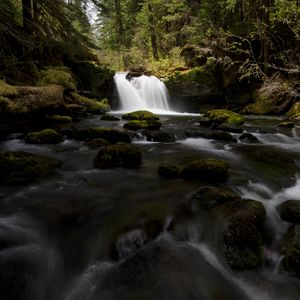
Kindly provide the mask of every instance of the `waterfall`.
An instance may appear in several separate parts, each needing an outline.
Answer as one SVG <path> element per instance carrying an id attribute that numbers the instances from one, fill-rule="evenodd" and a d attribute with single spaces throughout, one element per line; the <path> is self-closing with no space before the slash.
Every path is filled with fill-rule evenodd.
<path id="1" fill-rule="evenodd" d="M 130 81 L 126 79 L 127 73 L 115 73 L 114 79 L 116 87 L 119 100 L 120 110 L 125 111 L 145 110 L 156 111 L 169 111 L 170 109 L 168 102 L 169 96 L 167 89 L 164 83 L 154 76 L 147 76 L 143 75 L 139 77 L 133 77 Z"/>

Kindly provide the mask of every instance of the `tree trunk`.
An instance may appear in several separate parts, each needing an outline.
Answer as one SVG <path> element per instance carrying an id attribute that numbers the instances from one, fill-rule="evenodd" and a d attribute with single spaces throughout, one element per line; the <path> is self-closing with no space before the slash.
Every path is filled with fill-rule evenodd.
<path id="1" fill-rule="evenodd" d="M 159 60 L 158 50 L 157 45 L 157 40 L 155 32 L 155 27 L 153 13 L 152 8 L 150 3 L 148 4 L 149 16 L 149 20 L 148 18 L 149 24 L 151 35 L 151 40 L 152 50 L 153 56 L 155 60 Z"/>
<path id="2" fill-rule="evenodd" d="M 122 19 L 122 13 L 120 0 L 115 0 L 115 9 L 117 22 L 118 26 L 119 40 L 121 45 L 126 46 L 127 46 L 126 43 L 125 36 L 125 32 Z"/>
<path id="3" fill-rule="evenodd" d="M 33 17 L 32 10 L 32 1 L 30 0 L 22 0 L 22 8 L 23 26 L 24 30 L 28 33 L 31 33 L 32 21 Z"/>

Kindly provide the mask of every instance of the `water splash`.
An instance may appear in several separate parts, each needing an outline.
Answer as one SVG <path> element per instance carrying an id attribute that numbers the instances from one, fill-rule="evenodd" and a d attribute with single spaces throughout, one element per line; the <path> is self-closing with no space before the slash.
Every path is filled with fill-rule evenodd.
<path id="1" fill-rule="evenodd" d="M 154 76 L 147 76 L 143 75 L 139 77 L 133 78 L 129 82 L 126 78 L 127 73 L 115 73 L 114 79 L 119 99 L 120 106 L 120 110 L 125 111 L 145 110 L 158 111 L 170 111 L 169 100 L 169 95 L 166 87 L 164 83 Z"/>

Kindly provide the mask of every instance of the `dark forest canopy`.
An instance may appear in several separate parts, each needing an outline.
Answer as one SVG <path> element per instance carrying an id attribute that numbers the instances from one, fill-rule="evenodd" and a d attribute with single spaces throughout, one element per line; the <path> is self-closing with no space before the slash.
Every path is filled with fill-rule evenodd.
<path id="1" fill-rule="evenodd" d="M 184 52 L 192 46 L 208 52 L 214 56 L 223 58 L 228 56 L 234 60 L 243 61 L 245 65 L 245 73 L 250 72 L 262 77 L 266 75 L 270 69 L 287 72 L 299 72 L 300 6 L 300 0 L 188 0 L 184 1 L 176 0 L 84 0 L 51 0 L 1 0 L 0 5 L 0 47 L 1 69 L 12 69 L 17 62 L 32 61 L 36 63 L 38 68 L 48 65 L 63 64 L 65 59 L 90 59 L 90 55 L 97 53 L 101 62 L 109 64 L 112 69 L 121 69 L 143 65 L 157 70 L 187 66 L 182 57 Z"/>

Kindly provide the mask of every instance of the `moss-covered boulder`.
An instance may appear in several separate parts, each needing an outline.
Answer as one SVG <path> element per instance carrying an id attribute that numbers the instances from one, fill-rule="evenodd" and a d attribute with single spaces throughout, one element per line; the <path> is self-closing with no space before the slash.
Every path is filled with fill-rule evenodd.
<path id="1" fill-rule="evenodd" d="M 37 132 L 32 132 L 27 134 L 24 139 L 26 143 L 33 144 L 57 144 L 62 142 L 63 140 L 64 142 L 64 137 L 56 131 L 52 129 L 47 129 Z"/>
<path id="2" fill-rule="evenodd" d="M 233 124 L 227 123 L 224 123 L 220 124 L 214 124 L 212 127 L 212 129 L 220 130 L 221 131 L 235 133 L 241 133 L 243 132 L 243 128 L 240 126 L 235 125 Z"/>
<path id="3" fill-rule="evenodd" d="M 148 132 L 146 133 L 147 139 L 147 141 L 157 142 L 170 143 L 175 142 L 176 140 L 174 134 L 172 133 L 160 131 L 156 131 L 152 132 Z"/>
<path id="4" fill-rule="evenodd" d="M 56 125 L 72 123 L 72 118 L 69 116 L 56 115 L 46 116 L 47 123 L 54 125 Z"/>
<path id="5" fill-rule="evenodd" d="M 206 182 L 223 182 L 227 180 L 228 175 L 228 171 L 230 166 L 228 162 L 223 160 L 209 158 L 207 159 L 200 159 L 192 161 L 185 166 L 180 172 L 180 176 L 188 180 L 198 180 Z"/>
<path id="6" fill-rule="evenodd" d="M 300 225 L 296 225 L 298 226 L 291 226 L 288 230 L 284 238 L 282 250 L 283 256 L 284 254 L 283 265 L 284 269 L 292 276 L 300 278 Z"/>
<path id="7" fill-rule="evenodd" d="M 125 114 L 122 115 L 122 119 L 127 120 L 135 120 L 146 121 L 159 120 L 159 117 L 153 113 L 148 111 L 142 110 L 141 111 L 137 111 Z"/>
<path id="8" fill-rule="evenodd" d="M 288 200 L 281 204 L 277 209 L 282 219 L 288 222 L 300 224 L 300 200 Z"/>
<path id="9" fill-rule="evenodd" d="M 300 101 L 296 102 L 295 102 L 290 110 L 288 111 L 286 115 L 292 119 L 296 119 L 300 117 Z"/>
<path id="10" fill-rule="evenodd" d="M 168 178 L 175 178 L 179 177 L 180 171 L 180 167 L 170 162 L 163 162 L 159 165 L 158 169 L 158 173 L 161 177 Z"/>
<path id="11" fill-rule="evenodd" d="M 0 152 L 0 185 L 8 185 L 27 184 L 32 182 L 49 174 L 54 173 L 57 168 L 61 165 L 60 161 L 55 159 L 30 153 L 19 151 L 14 152 Z"/>
<path id="12" fill-rule="evenodd" d="M 242 125 L 244 122 L 244 118 L 243 116 L 239 114 L 228 110 L 222 109 L 217 109 L 213 110 L 210 110 L 205 113 L 204 116 L 208 118 L 214 122 L 219 124 L 224 123 L 236 125 Z"/>
<path id="13" fill-rule="evenodd" d="M 77 93 L 73 92 L 70 97 L 69 100 L 72 104 L 75 104 L 80 105 L 86 108 L 85 112 L 92 114 L 103 114 L 109 111 L 110 111 L 110 106 L 108 101 L 106 98 L 99 101 L 95 99 L 88 98 Z"/>
<path id="14" fill-rule="evenodd" d="M 75 130 L 74 135 L 75 139 L 82 141 L 87 141 L 99 138 L 107 140 L 109 143 L 113 144 L 119 142 L 130 143 L 131 141 L 130 135 L 127 132 L 119 130 L 107 128 L 97 127 L 93 128 L 83 129 L 79 129 Z"/>
<path id="15" fill-rule="evenodd" d="M 112 115 L 106 114 L 103 115 L 99 118 L 103 121 L 120 121 L 120 118 L 116 117 Z"/>
<path id="16" fill-rule="evenodd" d="M 221 244 L 222 251 L 230 267 L 236 270 L 247 270 L 256 268 L 262 265 L 263 259 L 263 225 L 266 213 L 264 206 L 260 202 L 252 200 L 239 200 L 235 201 L 229 201 L 222 205 L 216 208 L 225 220 L 225 228 L 222 233 Z"/>
<path id="17" fill-rule="evenodd" d="M 49 67 L 42 71 L 41 72 L 41 78 L 38 82 L 39 87 L 40 86 L 46 86 L 51 84 L 55 84 L 63 86 L 65 89 L 72 90 L 76 90 L 76 82 L 71 72 L 71 70 L 66 67 Z"/>
<path id="18" fill-rule="evenodd" d="M 106 140 L 101 138 L 95 138 L 97 139 L 93 139 L 84 143 L 87 146 L 92 149 L 98 149 L 104 146 L 107 146 L 111 144 Z"/>
<path id="19" fill-rule="evenodd" d="M 124 143 L 117 143 L 114 145 L 105 146 L 100 148 L 94 160 L 95 168 L 111 168 L 120 167 L 131 168 L 135 168 L 141 165 L 142 161 L 142 154 L 139 148 L 135 146 Z"/>
<path id="20" fill-rule="evenodd" d="M 162 125 L 160 121 L 156 120 L 131 120 L 123 125 L 123 127 L 130 130 L 134 130 L 134 131 L 142 129 L 149 130 L 159 130 Z"/>
<path id="21" fill-rule="evenodd" d="M 232 191 L 228 189 L 217 186 L 201 186 L 194 192 L 190 199 L 190 201 L 191 207 L 193 211 L 198 210 L 208 210 L 216 207 L 221 204 L 225 203 L 229 201 L 233 201 L 240 200 L 240 198 L 237 194 Z"/>

